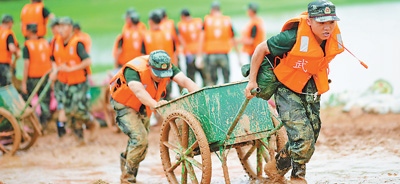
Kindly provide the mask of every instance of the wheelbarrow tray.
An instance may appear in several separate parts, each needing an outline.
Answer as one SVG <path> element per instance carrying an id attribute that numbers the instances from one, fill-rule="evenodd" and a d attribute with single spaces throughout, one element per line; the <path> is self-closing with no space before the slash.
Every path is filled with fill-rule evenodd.
<path id="1" fill-rule="evenodd" d="M 171 113 L 177 110 L 184 110 L 192 114 L 199 121 L 206 136 L 209 144 L 222 145 L 220 144 L 230 145 L 262 138 L 268 136 L 268 132 L 274 128 L 270 115 L 267 101 L 257 98 L 252 99 L 248 104 L 238 123 L 229 137 L 225 142 L 228 131 L 245 99 L 244 90 L 248 82 L 249 81 L 240 81 L 214 86 L 206 87 L 194 92 L 187 94 L 176 99 L 172 100 L 165 104 L 156 108 L 158 113 L 165 118 Z M 193 133 L 189 133 L 189 143 L 194 143 Z"/>
<path id="2" fill-rule="evenodd" d="M 8 111 L 15 117 L 20 117 L 21 113 L 21 108 L 22 110 L 25 105 L 25 102 L 19 94 L 16 89 L 13 85 L 9 85 L 1 87 L 0 88 L 0 106 Z M 3 127 L 0 127 L 0 131 L 2 128 Z"/>

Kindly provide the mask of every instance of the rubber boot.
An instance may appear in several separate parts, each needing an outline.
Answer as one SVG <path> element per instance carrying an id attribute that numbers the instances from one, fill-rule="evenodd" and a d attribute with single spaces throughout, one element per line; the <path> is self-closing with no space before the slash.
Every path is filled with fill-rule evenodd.
<path id="1" fill-rule="evenodd" d="M 301 164 L 294 162 L 293 163 L 293 167 L 291 175 L 290 184 L 307 184 L 307 182 L 305 178 L 306 170 L 306 166 L 305 164 Z"/>
<path id="2" fill-rule="evenodd" d="M 136 177 L 138 170 L 137 168 L 135 168 L 128 170 L 124 170 L 121 175 L 120 180 L 121 180 L 121 184 L 127 184 L 136 183 Z"/>
<path id="3" fill-rule="evenodd" d="M 286 148 L 283 148 L 272 160 L 265 165 L 264 169 L 267 175 L 272 183 L 286 183 L 286 178 L 285 180 L 284 176 L 291 168 L 291 159 L 289 154 Z"/>
<path id="4" fill-rule="evenodd" d="M 76 135 L 78 143 L 78 146 L 82 146 L 86 144 L 84 138 L 84 132 L 83 128 L 78 128 L 80 129 L 75 129 L 73 130 L 75 135 Z"/>
<path id="5" fill-rule="evenodd" d="M 121 173 L 123 173 L 125 169 L 126 159 L 126 157 L 123 152 L 122 154 L 121 152 L 120 157 L 120 165 Z"/>
<path id="6" fill-rule="evenodd" d="M 291 169 L 291 162 L 292 162 L 289 154 L 286 148 L 283 148 L 283 149 L 279 151 L 277 155 L 275 156 L 276 162 L 276 166 L 279 174 L 283 176 Z"/>
<path id="7" fill-rule="evenodd" d="M 65 124 L 64 122 L 57 121 L 56 123 L 58 136 L 59 138 L 63 137 L 66 133 Z"/>

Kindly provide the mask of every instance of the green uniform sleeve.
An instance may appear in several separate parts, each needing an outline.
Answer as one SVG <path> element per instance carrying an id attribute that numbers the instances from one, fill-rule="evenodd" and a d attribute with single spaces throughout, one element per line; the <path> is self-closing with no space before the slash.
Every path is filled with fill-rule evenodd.
<path id="1" fill-rule="evenodd" d="M 257 34 L 257 27 L 258 26 L 254 25 L 251 30 L 251 38 L 255 38 Z"/>
<path id="2" fill-rule="evenodd" d="M 6 45 L 8 52 L 9 50 L 9 44 L 11 43 L 15 44 L 15 42 L 13 37 L 10 33 L 7 37 L 7 47 Z"/>
<path id="3" fill-rule="evenodd" d="M 47 18 L 50 14 L 51 12 L 45 7 L 44 7 L 42 12 L 43 18 Z"/>
<path id="4" fill-rule="evenodd" d="M 173 74 L 171 78 L 171 79 L 175 77 L 180 71 L 181 73 L 181 71 L 178 67 L 173 64 L 172 63 L 172 68 Z"/>
<path id="5" fill-rule="evenodd" d="M 293 47 L 296 41 L 297 31 L 297 29 L 290 29 L 292 30 L 287 30 L 276 35 L 267 40 L 267 44 L 270 52 L 273 57 L 279 56 L 280 57 L 284 56 L 282 55 L 290 51 Z"/>
<path id="6" fill-rule="evenodd" d="M 77 53 L 80 58 L 82 61 L 88 58 L 89 58 L 89 56 L 84 47 L 84 44 L 82 42 L 78 42 L 77 47 Z"/>
<path id="7" fill-rule="evenodd" d="M 25 46 L 23 49 L 23 59 L 29 59 L 30 58 L 29 53 L 29 51 L 27 47 Z"/>
<path id="8" fill-rule="evenodd" d="M 126 67 L 124 72 L 124 76 L 128 84 L 131 81 L 136 81 L 141 82 L 140 79 L 139 73 L 136 71 L 128 67 Z"/>

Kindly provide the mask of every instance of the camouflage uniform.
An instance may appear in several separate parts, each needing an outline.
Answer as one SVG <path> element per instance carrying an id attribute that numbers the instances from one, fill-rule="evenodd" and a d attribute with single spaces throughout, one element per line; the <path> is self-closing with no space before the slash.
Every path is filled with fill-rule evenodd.
<path id="1" fill-rule="evenodd" d="M 67 85 L 56 80 L 54 83 L 54 94 L 57 101 L 57 109 L 59 110 L 64 109 L 64 105 L 66 100 L 66 93 L 65 93 Z"/>
<path id="2" fill-rule="evenodd" d="M 51 114 L 49 106 L 50 102 L 50 90 L 46 90 L 48 91 L 45 91 L 45 94 L 40 102 L 41 111 L 40 120 L 40 121 L 44 129 L 47 125 L 47 121 L 51 118 Z M 27 94 L 24 94 L 23 96 L 24 100 L 27 100 L 32 93 L 34 89 L 37 85 L 41 78 L 28 78 L 27 81 L 26 86 L 27 84 Z M 39 88 L 38 93 L 36 94 L 40 95 L 43 91 L 45 87 L 45 84 L 42 84 Z M 44 79 L 44 81 L 47 81 L 47 79 Z"/>
<path id="3" fill-rule="evenodd" d="M 66 85 L 65 90 L 65 95 L 66 99 L 64 104 L 66 116 L 70 118 L 71 126 L 74 132 L 78 138 L 83 140 L 83 124 L 89 125 L 91 119 L 90 110 L 90 102 L 88 97 L 89 89 L 89 85 L 87 81 L 82 83 L 73 85 Z"/>
<path id="4" fill-rule="evenodd" d="M 223 79 L 223 83 L 225 83 L 229 82 L 230 71 L 230 67 L 228 54 L 207 54 L 205 60 L 205 65 L 204 69 L 205 69 L 203 73 L 205 74 L 205 85 L 210 86 L 217 84 L 218 78 L 218 70 L 216 69 L 220 68 L 222 69 Z"/>
<path id="5" fill-rule="evenodd" d="M 279 154 L 276 156 L 277 160 L 277 168 L 282 171 L 283 174 L 289 170 L 291 166 L 291 160 L 294 167 L 292 173 L 297 171 L 295 166 L 304 167 L 310 159 L 314 152 L 317 139 L 321 128 L 320 111 L 320 95 L 314 95 L 317 91 L 314 80 L 312 79 L 307 82 L 302 94 L 298 94 L 292 91 L 283 85 L 279 86 L 275 95 L 275 99 L 278 111 L 283 124 L 286 129 L 288 137 L 288 142 L 285 149 L 281 150 Z M 306 168 L 301 168 L 304 172 Z M 286 156 L 290 155 L 290 157 Z"/>
<path id="6" fill-rule="evenodd" d="M 3 86 L 9 85 L 13 82 L 11 82 L 11 78 L 10 65 L 8 64 L 0 64 L 0 87 Z"/>
<path id="7" fill-rule="evenodd" d="M 121 177 L 121 181 L 136 182 L 136 178 L 140 162 L 145 158 L 147 152 L 148 146 L 148 141 L 147 139 L 149 131 L 149 117 L 147 117 L 145 112 L 140 113 L 124 105 L 117 102 L 111 98 L 110 102 L 116 112 L 116 121 L 119 127 L 129 138 L 127 146 L 125 152 L 121 153 L 121 170 L 122 174 Z"/>

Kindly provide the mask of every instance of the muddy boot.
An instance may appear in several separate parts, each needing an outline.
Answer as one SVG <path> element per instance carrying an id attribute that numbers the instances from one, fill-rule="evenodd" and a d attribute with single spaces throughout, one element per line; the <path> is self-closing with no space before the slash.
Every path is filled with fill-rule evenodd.
<path id="1" fill-rule="evenodd" d="M 65 124 L 65 122 L 63 122 L 57 121 L 56 123 L 58 136 L 59 138 L 63 137 L 66 133 Z"/>
<path id="2" fill-rule="evenodd" d="M 138 170 L 139 169 L 133 169 L 129 170 L 124 170 L 122 173 L 121 178 L 120 176 L 121 184 L 127 184 L 136 183 L 136 177 Z"/>
<path id="3" fill-rule="evenodd" d="M 267 183 L 275 184 L 279 184 L 286 183 L 286 178 L 285 180 L 284 175 L 281 175 L 277 168 L 276 161 L 275 159 L 271 159 L 271 161 L 266 164 L 264 168 L 264 170 L 269 179 L 269 182 Z"/>
<path id="4" fill-rule="evenodd" d="M 88 141 L 92 142 L 97 139 L 98 135 L 98 131 L 100 127 L 100 125 L 96 119 L 92 118 L 87 122 L 87 126 L 89 131 Z"/>
<path id="5" fill-rule="evenodd" d="M 307 184 L 307 181 L 305 179 L 306 170 L 306 166 L 305 164 L 301 164 L 294 162 L 293 163 L 293 167 L 291 175 L 290 184 Z"/>
<path id="6" fill-rule="evenodd" d="M 121 152 L 120 157 L 120 165 L 121 173 L 123 173 L 125 169 L 126 159 L 126 157 L 123 152 L 122 154 Z"/>
<path id="7" fill-rule="evenodd" d="M 275 156 L 276 164 L 277 169 L 279 174 L 283 176 L 291 169 L 291 162 L 292 162 L 289 154 L 286 148 L 283 148 L 283 149 L 279 151 L 277 155 Z"/>
<path id="8" fill-rule="evenodd" d="M 83 131 L 84 133 L 83 129 L 76 129 L 74 130 L 73 130 L 78 142 L 78 146 L 82 146 L 86 144 L 84 138 L 83 134 L 84 135 Z"/>

